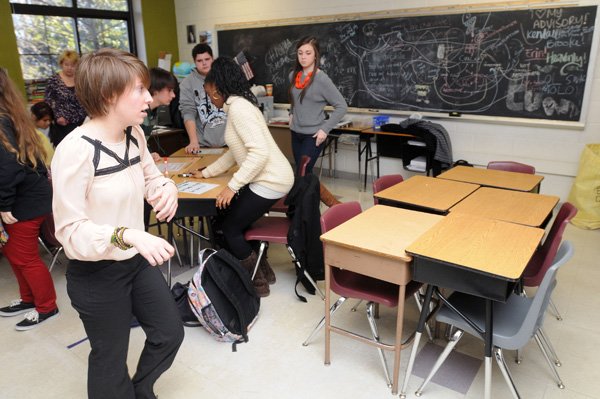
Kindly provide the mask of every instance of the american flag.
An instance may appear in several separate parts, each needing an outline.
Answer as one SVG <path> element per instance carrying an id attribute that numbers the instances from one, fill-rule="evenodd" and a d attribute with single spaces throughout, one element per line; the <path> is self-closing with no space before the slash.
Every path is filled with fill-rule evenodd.
<path id="1" fill-rule="evenodd" d="M 240 66 L 247 80 L 253 79 L 254 75 L 249 63 L 244 54 L 243 51 L 236 55 L 234 59 L 236 63 Z"/>

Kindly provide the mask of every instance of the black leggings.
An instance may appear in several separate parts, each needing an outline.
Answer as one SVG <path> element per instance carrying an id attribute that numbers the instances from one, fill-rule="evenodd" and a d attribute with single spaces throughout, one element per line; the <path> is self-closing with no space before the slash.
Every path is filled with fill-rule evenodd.
<path id="1" fill-rule="evenodd" d="M 250 226 L 270 209 L 277 199 L 266 199 L 252 192 L 247 185 L 240 190 L 238 195 L 234 197 L 228 209 L 223 212 L 221 226 L 227 247 L 230 252 L 240 260 L 246 259 L 252 253 L 252 246 L 244 239 L 244 233 Z"/>

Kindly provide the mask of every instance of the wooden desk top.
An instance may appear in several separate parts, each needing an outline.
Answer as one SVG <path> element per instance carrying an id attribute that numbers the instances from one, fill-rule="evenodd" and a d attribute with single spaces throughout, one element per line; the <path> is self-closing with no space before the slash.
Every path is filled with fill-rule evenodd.
<path id="1" fill-rule="evenodd" d="M 416 137 L 415 135 L 406 133 L 402 133 L 388 132 L 374 129 L 371 127 L 369 127 L 364 129 L 360 132 L 363 134 L 376 135 L 389 135 L 393 136 L 410 137 Z"/>
<path id="2" fill-rule="evenodd" d="M 168 157 L 168 162 L 185 162 L 184 166 L 175 172 L 171 172 L 169 176 L 177 184 L 188 181 L 214 184 L 218 184 L 218 186 L 202 194 L 195 194 L 179 192 L 178 198 L 183 199 L 215 199 L 218 194 L 224 187 L 227 184 L 236 168 L 232 168 L 228 173 L 217 177 L 206 179 L 184 178 L 176 175 L 186 172 L 190 172 L 209 165 L 217 159 L 220 155 L 200 155 L 198 156 L 176 157 Z M 161 164 L 162 160 L 156 163 Z"/>
<path id="3" fill-rule="evenodd" d="M 536 227 L 540 227 L 551 213 L 553 209 L 559 201 L 559 197 L 525 192 L 492 188 L 486 187 L 482 187 L 450 209 L 451 214 L 458 213 L 462 213 L 487 218 L 494 219 Z"/>
<path id="4" fill-rule="evenodd" d="M 327 244 L 332 244 L 406 262 L 410 262 L 413 258 L 404 252 L 405 248 L 421 235 L 441 220 L 443 216 L 419 212 L 398 208 L 379 205 L 370 208 L 348 221 L 322 235 L 321 240 Z"/>
<path id="5" fill-rule="evenodd" d="M 494 187 L 527 192 L 531 191 L 543 180 L 543 176 L 520 173 L 463 166 L 457 166 L 437 176 L 438 178 L 473 183 L 485 186 Z"/>
<path id="6" fill-rule="evenodd" d="M 168 127 L 160 127 L 162 128 L 157 128 L 153 129 L 150 135 L 153 136 L 157 136 L 173 134 L 178 134 L 184 132 L 185 132 L 185 130 L 180 128 Z"/>
<path id="7" fill-rule="evenodd" d="M 405 249 L 409 253 L 449 263 L 515 281 L 520 278 L 523 271 L 539 244 L 544 233 L 541 229 L 463 214 L 455 214 L 451 213 Z"/>
<path id="8" fill-rule="evenodd" d="M 445 213 L 453 206 L 464 198 L 478 189 L 479 185 L 448 180 L 438 179 L 431 177 L 416 175 L 400 183 L 374 194 L 374 196 L 380 199 L 403 203 L 431 209 Z"/>

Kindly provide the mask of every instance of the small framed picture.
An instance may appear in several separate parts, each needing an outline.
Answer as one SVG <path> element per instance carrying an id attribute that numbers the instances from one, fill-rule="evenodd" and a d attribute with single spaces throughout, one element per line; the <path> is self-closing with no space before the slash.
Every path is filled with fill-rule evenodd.
<path id="1" fill-rule="evenodd" d="M 187 35 L 187 43 L 189 44 L 196 43 L 196 29 L 195 25 L 187 25 L 186 29 Z"/>

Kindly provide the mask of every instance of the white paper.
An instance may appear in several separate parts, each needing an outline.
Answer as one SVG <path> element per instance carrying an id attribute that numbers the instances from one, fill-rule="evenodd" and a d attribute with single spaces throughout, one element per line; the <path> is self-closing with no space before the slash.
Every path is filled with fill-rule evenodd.
<path id="1" fill-rule="evenodd" d="M 208 155 L 221 154 L 225 151 L 224 150 L 223 148 L 202 148 L 200 149 L 200 153 L 201 155 L 205 154 Z"/>
<path id="2" fill-rule="evenodd" d="M 218 184 L 204 183 L 198 182 L 194 182 L 188 181 L 190 182 L 185 182 L 177 184 L 178 190 L 183 193 L 198 194 L 202 194 L 211 190 L 218 186 Z"/>
<path id="3" fill-rule="evenodd" d="M 167 162 L 167 168 L 168 172 L 175 172 L 180 170 L 184 168 L 187 163 L 188 162 Z M 160 172 L 164 174 L 165 172 L 165 162 L 161 162 L 157 164 L 157 166 Z"/>

